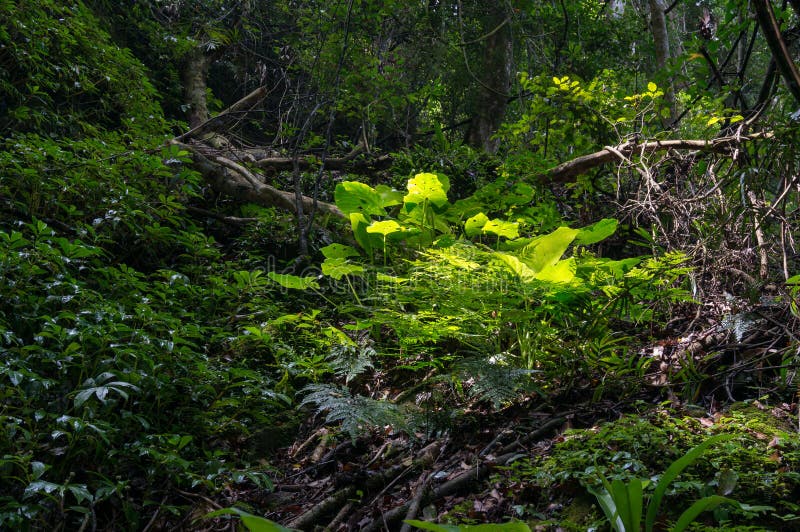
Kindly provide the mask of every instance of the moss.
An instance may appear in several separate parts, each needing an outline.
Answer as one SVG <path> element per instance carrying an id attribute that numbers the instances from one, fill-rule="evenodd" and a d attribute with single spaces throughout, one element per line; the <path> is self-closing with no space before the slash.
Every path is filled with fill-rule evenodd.
<path id="1" fill-rule="evenodd" d="M 587 525 L 586 519 L 598 514 L 581 506 L 581 500 L 587 485 L 597 484 L 601 475 L 609 479 L 651 478 L 660 474 L 690 448 L 716 433 L 734 433 L 735 438 L 709 450 L 676 479 L 663 506 L 671 520 L 700 497 L 718 492 L 721 472 L 732 469 L 738 481 L 730 497 L 750 505 L 769 505 L 775 508 L 774 515 L 750 514 L 729 507 L 705 516 L 707 525 L 727 521 L 740 525 L 786 529 L 789 524 L 778 519 L 779 515 L 798 514 L 800 509 L 793 501 L 800 500 L 800 440 L 787 419 L 756 404 L 738 404 L 722 415 L 714 418 L 681 416 L 666 410 L 655 410 L 642 415 L 624 416 L 616 421 L 585 429 L 568 431 L 547 456 L 518 461 L 504 471 L 508 496 L 540 516 L 556 506 L 564 508 L 554 516 L 560 523 Z"/>

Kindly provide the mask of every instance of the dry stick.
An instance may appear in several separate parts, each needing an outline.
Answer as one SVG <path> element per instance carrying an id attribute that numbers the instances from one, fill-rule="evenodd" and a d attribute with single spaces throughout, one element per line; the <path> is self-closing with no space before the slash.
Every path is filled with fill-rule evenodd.
<path id="1" fill-rule="evenodd" d="M 492 468 L 504 465 L 519 455 L 514 449 L 526 443 L 529 443 L 540 438 L 565 422 L 566 418 L 560 416 L 550 420 L 527 436 L 506 446 L 500 451 L 505 453 L 497 457 L 493 463 L 482 463 L 475 468 L 464 472 L 433 490 L 431 499 L 437 500 L 457 492 L 477 478 L 487 475 Z M 401 517 L 407 513 L 413 500 L 395 508 L 384 514 L 382 521 L 391 522 Z M 382 524 L 375 519 L 371 524 L 364 528 L 361 532 L 376 532 Z"/>
<path id="2" fill-rule="evenodd" d="M 356 489 L 353 485 L 342 489 L 336 492 L 314 506 L 308 511 L 296 518 L 287 525 L 290 528 L 302 530 L 310 529 L 321 517 L 335 508 L 342 505 L 345 501 L 356 494 Z"/>
<path id="3" fill-rule="evenodd" d="M 353 503 L 349 502 L 344 506 L 342 508 L 324 530 L 326 532 L 333 532 L 338 525 L 346 519 L 353 507 Z"/>
<path id="4" fill-rule="evenodd" d="M 755 194 L 751 189 L 747 194 L 753 208 L 754 226 L 754 231 L 757 243 L 759 256 L 760 256 L 760 266 L 759 273 L 761 280 L 766 279 L 768 272 L 768 255 L 763 230 L 761 224 L 761 218 L 757 210 L 757 199 Z"/>
<path id="5" fill-rule="evenodd" d="M 212 131 L 218 127 L 235 113 L 244 112 L 248 112 L 266 96 L 267 90 L 266 86 L 261 86 L 250 93 L 227 108 L 217 115 L 200 124 L 189 131 L 175 138 L 176 141 L 186 140 L 193 137 L 197 137 L 208 131 Z"/>
<path id="6" fill-rule="evenodd" d="M 147 532 L 153 525 L 155 521 L 159 514 L 160 510 L 164 505 L 166 501 L 168 496 L 166 494 L 146 525 L 142 530 L 142 532 Z"/>
<path id="7" fill-rule="evenodd" d="M 350 486 L 335 493 L 316 505 L 306 512 L 293 520 L 287 526 L 291 528 L 304 529 L 309 528 L 317 522 L 321 517 L 335 508 L 356 493 L 356 487 Z M 366 485 L 360 487 L 366 492 L 388 483 L 389 484 L 381 493 L 397 482 L 407 472 L 415 469 L 428 467 L 436 458 L 432 452 L 423 452 L 421 456 L 413 461 L 409 466 L 398 465 L 374 477 L 368 479 Z"/>
<path id="8" fill-rule="evenodd" d="M 790 276 L 788 266 L 788 260 L 786 246 L 786 234 L 787 228 L 785 219 L 781 219 L 781 239 L 782 261 L 783 270 L 784 276 L 784 280 L 788 280 Z"/>
<path id="9" fill-rule="evenodd" d="M 293 212 L 295 207 L 293 194 L 260 182 L 254 174 L 241 165 L 223 157 L 217 156 L 208 157 L 199 147 L 188 144 L 172 141 L 176 145 L 191 152 L 195 167 L 203 176 L 217 191 L 225 193 L 239 200 L 248 201 L 265 206 L 276 207 Z M 328 214 L 340 217 L 345 217 L 335 205 L 319 202 L 317 207 Z M 311 205 L 313 199 L 303 196 L 304 204 Z"/>
<path id="10" fill-rule="evenodd" d="M 415 519 L 418 513 L 425 494 L 428 490 L 428 484 L 430 476 L 427 472 L 424 472 L 420 478 L 418 483 L 417 492 L 412 500 L 404 521 Z M 402 527 L 401 526 L 400 532 L 411 532 L 411 526 L 405 521 Z"/>

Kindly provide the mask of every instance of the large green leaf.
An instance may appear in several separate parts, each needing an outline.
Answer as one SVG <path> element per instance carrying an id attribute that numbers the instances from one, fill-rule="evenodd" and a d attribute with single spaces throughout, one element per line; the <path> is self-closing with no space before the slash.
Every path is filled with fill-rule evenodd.
<path id="1" fill-rule="evenodd" d="M 337 185 L 334 192 L 335 203 L 344 214 L 349 215 L 354 213 L 381 216 L 386 214 L 384 207 L 384 201 L 380 194 L 370 186 L 359 182 L 345 181 Z"/>
<path id="2" fill-rule="evenodd" d="M 548 265 L 534 275 L 537 280 L 555 283 L 568 283 L 574 279 L 577 269 L 577 264 L 574 256 L 567 259 L 559 261 L 553 265 Z"/>
<path id="3" fill-rule="evenodd" d="M 385 237 L 391 234 L 404 232 L 404 230 L 402 226 L 394 220 L 375 221 L 366 228 L 366 233 L 379 234 Z"/>
<path id="4" fill-rule="evenodd" d="M 546 267 L 555 265 L 559 260 L 578 233 L 578 229 L 573 229 L 566 227 L 560 227 L 549 234 L 538 237 L 529 244 L 516 253 L 517 257 L 535 272 L 539 272 Z"/>
<path id="5" fill-rule="evenodd" d="M 519 279 L 522 283 L 531 283 L 536 277 L 536 272 L 515 256 L 510 254 L 497 252 L 495 256 L 505 263 Z"/>
<path id="6" fill-rule="evenodd" d="M 490 219 L 482 212 L 481 212 L 467 219 L 465 223 L 465 233 L 468 237 L 472 237 L 481 234 L 483 228 Z"/>
<path id="7" fill-rule="evenodd" d="M 327 258 L 321 265 L 322 273 L 339 281 L 344 275 L 362 274 L 364 270 L 362 266 L 354 264 L 348 263 L 346 258 L 339 257 L 337 258 Z"/>
<path id="8" fill-rule="evenodd" d="M 605 218 L 589 226 L 579 229 L 574 241 L 574 245 L 581 245 L 585 246 L 599 242 L 610 236 L 616 231 L 618 224 L 618 220 L 609 218 Z"/>
<path id="9" fill-rule="evenodd" d="M 430 173 L 420 173 L 411 178 L 407 185 L 408 193 L 404 198 L 404 203 L 416 205 L 426 201 L 439 208 L 448 202 L 447 195 L 449 188 L 449 180 L 445 177 Z"/>
<path id="10" fill-rule="evenodd" d="M 386 207 L 403 204 L 403 193 L 386 185 L 382 184 L 375 187 L 375 191 L 380 195 L 383 207 Z"/>
<path id="11" fill-rule="evenodd" d="M 482 233 L 490 233 L 512 239 L 517 238 L 519 235 L 518 224 L 514 222 L 510 222 L 497 219 L 487 221 L 482 229 Z"/>
<path id="12" fill-rule="evenodd" d="M 269 272 L 268 277 L 285 288 L 294 289 L 303 289 L 313 288 L 318 289 L 319 285 L 314 277 L 301 277 L 289 274 L 280 274 L 273 272 Z"/>
<path id="13" fill-rule="evenodd" d="M 353 234 L 356 241 L 364 250 L 370 253 L 377 247 L 379 248 L 382 244 L 382 239 L 377 235 L 368 233 L 366 229 L 370 225 L 370 221 L 361 213 L 355 212 L 349 215 L 351 223 Z"/>
<path id="14" fill-rule="evenodd" d="M 336 243 L 334 243 L 324 247 L 320 250 L 326 258 L 334 259 L 337 258 L 345 258 L 359 255 L 358 251 L 352 247 L 347 245 Z"/>

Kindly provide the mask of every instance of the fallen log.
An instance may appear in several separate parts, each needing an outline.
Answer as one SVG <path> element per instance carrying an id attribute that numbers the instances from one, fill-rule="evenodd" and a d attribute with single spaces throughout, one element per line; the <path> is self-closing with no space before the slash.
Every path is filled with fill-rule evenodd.
<path id="1" fill-rule="evenodd" d="M 281 208 L 297 214 L 297 207 L 294 194 L 269 185 L 241 164 L 221 156 L 208 153 L 204 153 L 203 145 L 186 144 L 173 140 L 172 142 L 190 153 L 195 167 L 210 184 L 216 190 L 243 201 L 255 203 L 263 206 Z M 315 207 L 318 212 L 344 218 L 344 214 L 334 205 L 326 202 L 316 201 L 311 197 L 303 196 L 302 200 L 303 212 L 307 213 L 312 212 Z"/>

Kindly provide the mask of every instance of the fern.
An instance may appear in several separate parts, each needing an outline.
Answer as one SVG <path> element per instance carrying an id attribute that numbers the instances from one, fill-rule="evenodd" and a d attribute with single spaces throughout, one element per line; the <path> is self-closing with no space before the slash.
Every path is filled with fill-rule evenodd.
<path id="1" fill-rule="evenodd" d="M 352 345 L 340 344 L 332 348 L 328 360 L 336 375 L 341 377 L 345 377 L 345 382 L 348 383 L 354 378 L 369 369 L 373 368 L 372 357 L 376 355 L 375 349 L 368 347 L 359 347 Z"/>
<path id="2" fill-rule="evenodd" d="M 403 427 L 405 419 L 395 404 L 358 395 L 353 395 L 346 387 L 327 384 L 312 384 L 305 387 L 303 391 L 307 393 L 301 404 L 316 404 L 317 413 L 326 412 L 326 423 L 333 423 L 340 422 L 342 430 L 347 432 L 353 440 L 360 434 L 364 434 L 374 428 L 389 425 L 396 427 Z"/>
<path id="3" fill-rule="evenodd" d="M 495 409 L 499 408 L 517 398 L 523 388 L 531 389 L 530 374 L 534 371 L 506 366 L 481 357 L 475 357 L 462 360 L 456 365 L 454 377 L 460 382 L 469 383 L 465 390 L 469 396 L 477 399 L 491 401 Z"/>

